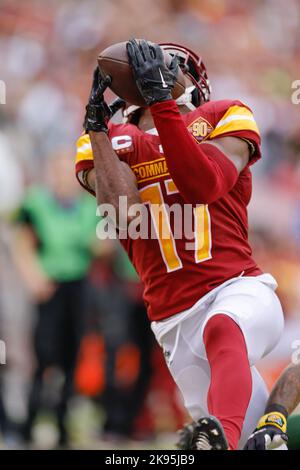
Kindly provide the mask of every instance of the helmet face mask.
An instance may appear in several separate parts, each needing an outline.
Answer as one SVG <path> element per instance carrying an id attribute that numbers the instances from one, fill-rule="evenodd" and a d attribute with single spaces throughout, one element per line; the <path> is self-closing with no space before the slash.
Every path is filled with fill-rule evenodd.
<path id="1" fill-rule="evenodd" d="M 179 60 L 179 64 L 184 74 L 188 77 L 195 87 L 198 93 L 194 93 L 193 99 L 193 103 L 195 107 L 199 106 L 210 100 L 211 88 L 208 78 L 206 68 L 201 58 L 195 53 L 186 47 L 171 43 L 162 43 L 158 45 L 160 45 L 162 49 L 172 55 L 177 55 Z"/>
<path id="2" fill-rule="evenodd" d="M 187 85 L 186 92 L 175 101 L 180 105 L 186 105 L 191 111 L 210 100 L 211 88 L 206 69 L 201 57 L 186 47 L 173 43 L 159 43 L 160 47 L 171 55 L 178 55 L 179 65 L 184 74 L 187 78 Z M 123 111 L 123 118 L 124 122 L 130 122 L 135 123 L 136 119 L 132 119 L 134 115 L 140 107 L 126 103 L 125 109 Z"/>

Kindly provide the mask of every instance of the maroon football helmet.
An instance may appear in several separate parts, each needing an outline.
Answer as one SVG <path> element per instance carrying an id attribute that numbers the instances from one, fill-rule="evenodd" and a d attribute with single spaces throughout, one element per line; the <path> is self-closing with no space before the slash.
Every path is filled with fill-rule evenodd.
<path id="1" fill-rule="evenodd" d="M 177 55 L 179 60 L 179 65 L 184 74 L 189 78 L 191 85 L 186 88 L 185 93 L 178 98 L 176 102 L 181 105 L 186 105 L 191 110 L 192 110 L 210 100 L 211 89 L 207 74 L 206 68 L 201 58 L 195 53 L 189 49 L 187 47 L 172 43 L 159 43 L 161 48 L 172 56 Z M 123 113 L 124 121 L 134 122 L 134 114 L 141 107 L 127 103 L 126 104 Z"/>

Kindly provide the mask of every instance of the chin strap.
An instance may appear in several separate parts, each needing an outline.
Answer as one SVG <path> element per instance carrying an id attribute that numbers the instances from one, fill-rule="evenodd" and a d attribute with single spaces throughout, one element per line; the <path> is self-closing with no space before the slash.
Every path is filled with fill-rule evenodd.
<path id="1" fill-rule="evenodd" d="M 130 107 L 124 109 L 123 112 L 123 121 L 124 123 L 128 122 L 128 117 L 134 112 L 139 109 L 140 109 L 140 106 L 132 105 L 128 106 Z"/>
<path id="2" fill-rule="evenodd" d="M 195 110 L 197 108 L 193 105 L 192 100 L 192 94 L 195 89 L 194 85 L 190 86 L 185 91 L 176 101 L 177 105 L 184 105 L 191 111 Z M 123 114 L 123 123 L 127 123 L 128 121 L 128 117 L 134 112 L 139 109 L 140 109 L 140 106 L 132 105 L 131 104 L 128 108 L 124 109 Z"/>
<path id="3" fill-rule="evenodd" d="M 196 109 L 196 108 L 192 102 L 192 94 L 195 89 L 195 86 L 193 85 L 187 88 L 186 87 L 185 93 L 180 96 L 176 101 L 177 105 L 185 105 L 189 109 L 192 111 Z"/>

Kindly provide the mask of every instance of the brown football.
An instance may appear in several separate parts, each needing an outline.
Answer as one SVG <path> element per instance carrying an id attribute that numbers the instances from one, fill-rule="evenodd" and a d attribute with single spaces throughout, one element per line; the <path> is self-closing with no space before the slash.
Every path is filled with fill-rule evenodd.
<path id="1" fill-rule="evenodd" d="M 111 76 L 112 80 L 110 87 L 115 94 L 130 104 L 141 106 L 145 106 L 145 102 L 136 85 L 128 59 L 126 48 L 126 42 L 120 42 L 122 43 L 117 43 L 107 48 L 99 54 L 98 63 L 101 75 L 104 76 L 108 75 Z M 176 99 L 184 93 L 185 89 L 185 78 L 180 68 L 175 85 L 172 91 L 173 98 Z M 170 54 L 164 52 L 166 64 L 169 64 L 172 58 Z"/>

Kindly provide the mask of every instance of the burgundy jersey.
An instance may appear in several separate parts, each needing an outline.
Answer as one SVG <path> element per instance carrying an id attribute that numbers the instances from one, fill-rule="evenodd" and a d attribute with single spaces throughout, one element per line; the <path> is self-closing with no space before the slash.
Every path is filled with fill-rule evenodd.
<path id="1" fill-rule="evenodd" d="M 142 281 L 144 288 L 144 297 L 150 319 L 158 321 L 183 311 L 191 307 L 204 295 L 227 280 L 240 275 L 254 276 L 262 273 L 252 258 L 252 253 L 248 241 L 247 206 L 251 197 L 251 173 L 249 168 L 260 156 L 260 141 L 259 132 L 251 110 L 239 101 L 223 100 L 215 102 L 209 102 L 182 117 L 192 137 L 199 143 L 226 136 L 238 137 L 248 142 L 251 155 L 249 163 L 240 174 L 234 188 L 223 197 L 210 204 L 200 204 L 192 209 L 193 228 L 193 239 L 184 237 L 178 238 L 173 237 L 176 221 L 172 213 L 162 210 L 159 221 L 156 214 L 151 209 L 151 205 L 156 204 L 171 206 L 175 203 L 183 207 L 184 201 L 171 178 L 156 129 L 146 132 L 131 124 L 109 124 L 109 134 L 112 144 L 120 159 L 128 164 L 136 176 L 137 182 L 141 197 L 148 209 L 157 237 L 120 240 Z M 83 135 L 78 141 L 76 165 L 76 172 L 93 167 L 93 155 L 88 135 Z M 156 228 L 160 222 L 169 233 L 168 237 L 160 238 L 160 230 Z M 170 139 L 177 139 L 170 131 Z M 186 174 L 187 180 L 192 175 Z"/>

